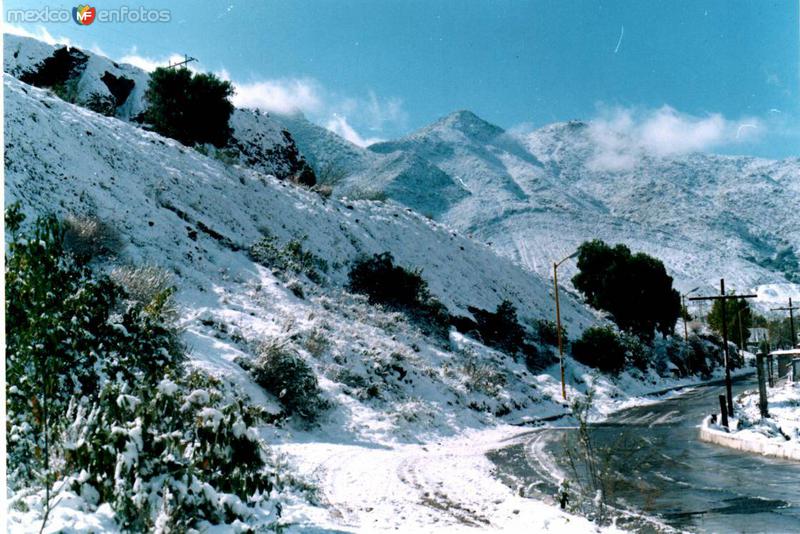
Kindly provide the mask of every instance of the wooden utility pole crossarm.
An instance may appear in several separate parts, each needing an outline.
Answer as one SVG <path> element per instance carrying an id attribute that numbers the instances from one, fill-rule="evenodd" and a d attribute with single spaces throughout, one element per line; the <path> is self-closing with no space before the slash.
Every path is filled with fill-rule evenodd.
<path id="1" fill-rule="evenodd" d="M 727 321 L 727 315 L 726 310 L 727 304 L 727 300 L 736 299 L 757 298 L 757 295 L 753 294 L 736 295 L 734 294 L 726 295 L 724 279 L 720 279 L 720 295 L 701 297 L 690 297 L 689 300 L 693 301 L 718 300 L 722 300 L 721 313 L 722 331 L 726 378 L 726 387 L 728 415 L 733 416 L 732 389 L 732 384 L 730 370 L 730 362 L 728 342 Z"/>

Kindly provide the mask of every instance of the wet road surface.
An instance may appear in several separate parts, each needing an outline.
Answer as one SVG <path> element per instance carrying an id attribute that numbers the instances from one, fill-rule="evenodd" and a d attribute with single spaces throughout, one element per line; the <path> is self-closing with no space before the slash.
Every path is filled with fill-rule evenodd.
<path id="1" fill-rule="evenodd" d="M 767 458 L 700 442 L 698 438 L 698 425 L 706 415 L 719 411 L 717 395 L 724 392 L 724 385 L 698 388 L 660 403 L 621 411 L 602 424 L 592 425 L 592 438 L 598 448 L 607 447 L 612 451 L 610 461 L 613 473 L 613 505 L 644 512 L 675 528 L 695 532 L 743 532 L 800 533 L 800 463 Z M 530 433 L 513 445 L 492 453 L 490 457 L 498 467 L 498 474 L 508 482 L 552 496 L 556 490 L 552 483 L 552 471 L 559 469 L 570 478 L 571 471 L 565 458 L 565 440 L 575 440 L 575 430 L 541 429 Z M 734 383 L 734 395 L 756 387 L 754 379 L 750 377 Z M 633 522 L 625 526 L 644 532 L 660 530 L 649 524 Z"/>

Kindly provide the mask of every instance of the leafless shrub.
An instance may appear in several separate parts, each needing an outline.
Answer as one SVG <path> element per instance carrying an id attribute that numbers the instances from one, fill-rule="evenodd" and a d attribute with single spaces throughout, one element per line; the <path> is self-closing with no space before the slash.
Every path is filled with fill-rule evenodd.
<path id="1" fill-rule="evenodd" d="M 91 215 L 69 215 L 63 219 L 64 239 L 64 249 L 80 262 L 85 263 L 95 259 L 112 259 L 118 257 L 124 246 L 122 238 L 117 229 L 108 222 Z"/>
<path id="2" fill-rule="evenodd" d="M 506 384 L 506 380 L 505 375 L 489 362 L 482 362 L 473 356 L 467 359 L 462 365 L 460 370 L 463 374 L 466 380 L 466 386 L 470 391 L 482 393 L 490 397 L 495 397 Z"/>
<path id="3" fill-rule="evenodd" d="M 316 193 L 323 198 L 327 199 L 331 197 L 333 192 L 332 186 L 327 184 L 316 184 L 310 190 Z"/>
<path id="4" fill-rule="evenodd" d="M 160 267 L 151 265 L 143 266 L 124 266 L 115 268 L 110 275 L 113 281 L 125 290 L 129 299 L 141 305 L 144 310 L 159 317 L 167 322 L 174 323 L 179 315 L 178 307 L 173 297 L 175 289 L 172 276 L 167 271 Z"/>
<path id="5" fill-rule="evenodd" d="M 324 331 L 320 328 L 314 328 L 305 335 L 303 342 L 304 347 L 310 354 L 316 358 L 320 358 L 328 349 L 330 347 L 331 343 Z"/>

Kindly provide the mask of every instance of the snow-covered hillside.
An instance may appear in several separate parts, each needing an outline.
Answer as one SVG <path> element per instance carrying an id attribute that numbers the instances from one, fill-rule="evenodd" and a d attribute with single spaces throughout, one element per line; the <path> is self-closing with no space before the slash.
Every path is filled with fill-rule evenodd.
<path id="1" fill-rule="evenodd" d="M 243 167 L 228 165 L 118 119 L 97 114 L 5 75 L 6 173 L 6 203 L 19 201 L 27 214 L 90 214 L 114 225 L 127 244 L 118 263 L 154 264 L 167 269 L 175 277 L 185 338 L 194 365 L 242 387 L 258 403 L 277 407 L 277 401 L 254 383 L 235 359 L 249 357 L 254 343 L 268 341 L 291 343 L 313 368 L 332 407 L 321 419 L 321 428 L 309 431 L 264 428 L 265 438 L 318 468 L 312 479 L 327 471 L 319 447 L 298 447 L 297 441 L 347 443 L 354 458 L 348 469 L 378 461 L 369 451 L 396 443 L 398 462 L 408 453 L 422 454 L 418 444 L 503 422 L 562 413 L 554 368 L 540 375 L 530 374 L 523 364 L 454 332 L 448 342 L 428 337 L 399 314 L 383 311 L 342 290 L 350 264 L 358 256 L 391 250 L 398 264 L 421 269 L 432 293 L 454 313 L 469 316 L 468 305 L 493 310 L 502 299 L 511 299 L 524 319 L 551 316 L 552 308 L 547 281 L 448 229 L 394 203 L 329 201 L 314 193 Z M 283 243 L 297 237 L 306 250 L 329 262 L 320 285 L 299 274 L 292 280 L 252 262 L 247 248 L 268 233 Z M 501 506 L 504 517 L 518 519 L 511 509 L 526 503 L 492 479 L 480 449 L 473 449 L 473 475 L 496 499 L 504 494 L 517 503 Z M 573 333 L 594 321 L 592 314 L 567 294 L 561 305 L 568 329 Z M 576 365 L 570 373 L 570 392 L 584 387 L 585 368 Z M 463 524 L 451 511 L 430 511 L 442 525 Z M 475 373 L 490 373 L 498 386 L 481 386 Z M 309 510 L 291 519 L 324 523 L 334 516 L 308 519 Z M 533 502 L 522 517 L 547 508 Z M 562 523 L 565 517 L 548 510 L 549 520 Z M 482 506 L 485 497 L 471 495 L 472 506 Z M 617 386 L 610 385 L 610 392 L 624 401 Z M 364 520 L 348 518 L 350 527 Z M 503 519 L 489 514 L 490 523 Z M 407 494 L 404 507 L 415 499 Z"/>
<path id="2" fill-rule="evenodd" d="M 26 37 L 4 34 L 4 72 L 32 85 L 51 88 L 69 101 L 126 121 L 136 121 L 146 108 L 145 94 L 150 74 L 135 66 L 119 63 L 100 55 L 73 47 L 54 46 Z M 230 121 L 232 131 L 231 148 L 220 153 L 224 158 L 233 159 L 255 170 L 282 178 L 295 178 L 310 170 L 288 131 L 266 115 L 252 110 L 235 109 Z M 211 146 L 212 153 L 218 152 Z"/>
<path id="3" fill-rule="evenodd" d="M 598 143 L 587 124 L 576 121 L 548 126 L 527 134 L 506 132 L 467 111 L 458 111 L 402 139 L 376 144 L 358 152 L 351 146 L 330 141 L 333 134 L 314 127 L 297 128 L 297 143 L 313 158 L 336 161 L 336 150 L 350 155 L 337 161 L 344 167 L 356 160 L 357 164 L 338 187 L 342 195 L 383 184 L 383 193 L 482 241 L 538 273 L 547 274 L 553 261 L 569 254 L 583 241 L 595 238 L 621 243 L 662 258 L 682 291 L 698 286 L 707 291 L 717 290 L 719 278 L 725 278 L 728 286 L 743 290 L 761 288 L 760 293 L 799 295 L 797 263 L 800 252 L 800 160 L 771 161 L 756 158 L 697 154 L 657 157 L 644 154 L 615 169 L 598 164 L 605 147 Z M 427 163 L 400 174 L 385 164 L 386 159 L 406 157 Z M 399 179 L 405 184 L 402 190 L 389 186 Z M 575 267 L 569 263 L 564 266 L 567 276 Z M 449 189 L 439 186 L 449 178 Z"/>

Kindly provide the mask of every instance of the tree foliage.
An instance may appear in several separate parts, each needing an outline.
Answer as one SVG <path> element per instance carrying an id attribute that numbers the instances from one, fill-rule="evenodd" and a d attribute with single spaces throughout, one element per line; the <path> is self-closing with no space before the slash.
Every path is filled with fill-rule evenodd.
<path id="1" fill-rule="evenodd" d="M 123 529 L 131 531 L 185 532 L 204 523 L 220 523 L 248 517 L 250 507 L 268 498 L 273 485 L 265 446 L 253 426 L 263 414 L 220 383 L 196 373 L 185 372 L 185 352 L 164 312 L 173 288 L 158 286 L 147 303 L 129 299 L 124 289 L 105 275 L 97 275 L 64 249 L 64 227 L 53 215 L 36 220 L 29 232 L 22 233 L 23 214 L 15 204 L 6 211 L 6 226 L 11 235 L 6 248 L 6 316 L 7 416 L 9 481 L 12 487 L 43 483 L 47 493 L 45 509 L 50 510 L 49 490 L 58 477 L 74 492 L 94 496 L 99 503 L 110 503 Z"/>
<path id="2" fill-rule="evenodd" d="M 612 247 L 598 239 L 580 245 L 577 265 L 580 272 L 571 279 L 575 287 L 583 293 L 590 305 L 598 309 L 607 311 L 620 328 L 631 332 L 648 342 L 652 340 L 655 330 L 665 336 L 671 334 L 681 311 L 680 295 L 672 286 L 673 279 L 667 273 L 661 261 L 643 253 L 632 254 L 627 246 L 619 244 Z"/>
<path id="3" fill-rule="evenodd" d="M 367 295 L 371 304 L 382 304 L 388 308 L 403 312 L 412 320 L 430 328 L 432 332 L 440 337 L 446 337 L 449 330 L 450 317 L 445 306 L 430 294 L 427 283 L 422 277 L 420 270 L 411 270 L 395 264 L 393 256 L 388 251 L 371 257 L 361 258 L 355 262 L 349 273 L 349 289 L 354 292 Z"/>
<path id="4" fill-rule="evenodd" d="M 722 336 L 723 326 L 722 313 L 724 304 L 726 317 L 728 340 L 734 342 L 741 349 L 743 349 L 742 342 L 746 345 L 749 335 L 749 330 L 753 325 L 753 317 L 750 306 L 745 299 L 728 299 L 724 300 L 714 300 L 712 307 L 707 319 L 710 327 L 716 332 Z"/>
<path id="5" fill-rule="evenodd" d="M 221 80 L 211 73 L 192 74 L 187 68 L 158 68 L 151 75 L 145 96 L 149 104 L 143 118 L 160 134 L 177 140 L 186 145 L 198 143 L 211 143 L 218 147 L 223 147 L 229 142 L 231 130 L 228 123 L 234 108 L 229 99 L 235 92 L 230 82 Z"/>
<path id="6" fill-rule="evenodd" d="M 626 361 L 626 348 L 619 336 L 609 327 L 590 327 L 584 331 L 581 337 L 572 342 L 572 354 L 577 361 L 605 372 L 618 373 L 624 368 Z"/>

